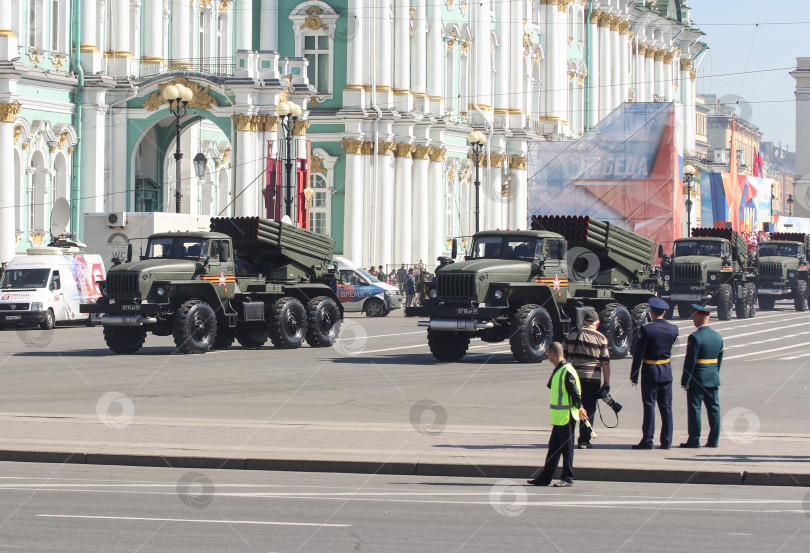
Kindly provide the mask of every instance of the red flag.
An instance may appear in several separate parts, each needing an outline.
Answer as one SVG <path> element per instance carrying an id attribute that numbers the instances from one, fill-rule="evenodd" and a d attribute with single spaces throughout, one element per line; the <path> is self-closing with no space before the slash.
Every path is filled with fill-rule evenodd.
<path id="1" fill-rule="evenodd" d="M 753 177 L 763 177 L 764 164 L 763 159 L 758 148 L 755 152 L 753 167 Z"/>

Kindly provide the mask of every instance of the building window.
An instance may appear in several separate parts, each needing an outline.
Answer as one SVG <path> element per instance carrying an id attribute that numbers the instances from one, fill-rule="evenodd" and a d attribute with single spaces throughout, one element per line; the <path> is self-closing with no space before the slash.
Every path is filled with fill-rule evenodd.
<path id="1" fill-rule="evenodd" d="M 308 66 L 307 71 L 310 84 L 314 85 L 318 93 L 325 94 L 331 93 L 330 65 L 330 56 L 329 37 L 324 34 L 310 34 L 304 36 L 304 43 L 303 56 L 308 62 Z"/>
<path id="2" fill-rule="evenodd" d="M 51 44 L 51 50 L 60 52 L 65 50 L 62 47 L 61 41 L 63 30 L 63 23 L 61 20 L 61 11 L 60 0 L 52 0 L 51 19 L 51 27 L 52 31 Z"/>
<path id="3" fill-rule="evenodd" d="M 209 40 L 210 36 L 209 32 L 210 16 L 210 12 L 204 9 L 200 11 L 199 18 L 198 45 L 199 50 L 198 53 L 198 57 L 202 58 L 206 58 L 210 56 Z"/>
<path id="4" fill-rule="evenodd" d="M 330 223 L 330 192 L 325 178 L 319 174 L 313 174 L 311 180 L 311 185 L 314 191 L 311 206 L 309 211 L 310 225 L 310 230 L 319 234 L 329 237 L 331 228 Z"/>
<path id="5" fill-rule="evenodd" d="M 228 56 L 228 34 L 227 36 L 228 23 L 226 14 L 220 12 L 217 22 L 217 57 L 223 58 Z"/>
<path id="6" fill-rule="evenodd" d="M 44 49 L 44 0 L 31 0 L 28 23 L 29 23 L 28 34 L 28 46 L 31 48 Z"/>
<path id="7" fill-rule="evenodd" d="M 447 192 L 445 198 L 446 205 L 445 212 L 445 235 L 447 238 L 451 238 L 455 236 L 455 228 L 454 224 L 455 218 L 455 183 L 453 178 L 448 178 L 447 185 Z"/>
<path id="8" fill-rule="evenodd" d="M 298 57 L 304 57 L 309 63 L 307 70 L 308 77 L 310 84 L 314 85 L 319 95 L 331 97 L 333 90 L 333 78 L 334 40 L 336 24 L 340 16 L 325 2 L 318 0 L 314 0 L 297 5 L 290 13 L 290 20 L 293 26 L 295 42 L 295 52 Z"/>

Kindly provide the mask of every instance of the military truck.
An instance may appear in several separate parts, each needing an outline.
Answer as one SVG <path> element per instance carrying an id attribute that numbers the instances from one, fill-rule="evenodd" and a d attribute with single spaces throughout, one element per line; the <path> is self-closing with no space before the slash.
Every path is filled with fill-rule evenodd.
<path id="1" fill-rule="evenodd" d="M 256 217 L 211 218 L 211 232 L 168 232 L 149 236 L 144 254 L 136 261 L 132 260 L 132 247 L 128 249 L 126 262 L 117 261 L 100 284 L 103 297 L 95 304 L 82 306 L 81 312 L 101 314 L 105 342 L 114 353 L 133 354 L 143 346 L 148 331 L 159 336 L 172 335 L 177 349 L 183 353 L 204 353 L 212 349 L 228 349 L 236 339 L 244 348 L 259 348 L 269 339 L 276 348 L 299 348 L 305 340 L 311 347 L 329 347 L 337 340 L 343 311 L 333 288 L 334 271 L 329 269 L 334 253 L 334 240 L 288 224 Z"/>
<path id="2" fill-rule="evenodd" d="M 406 307 L 405 316 L 429 317 L 428 321 L 419 321 L 419 326 L 427 327 L 428 344 L 434 357 L 441 361 L 456 361 L 462 359 L 468 350 L 471 338 L 480 338 L 486 342 L 509 341 L 514 358 L 523 363 L 543 361 L 552 340 L 561 340 L 571 327 L 580 326 L 585 311 L 596 310 L 602 322 L 601 329 L 608 338 L 611 357 L 622 358 L 628 354 L 636 326 L 643 323 L 649 315 L 648 299 L 653 296 L 651 270 L 655 257 L 655 242 L 611 224 L 584 216 L 534 216 L 531 231 L 486 231 L 475 234 L 464 261 L 445 264 L 437 270 L 435 280 L 425 283 L 421 307 Z"/>
<path id="3" fill-rule="evenodd" d="M 807 253 L 810 248 L 810 235 L 802 233 L 772 233 L 770 241 L 760 243 L 757 249 L 756 268 L 759 308 L 766 310 L 773 309 L 777 299 L 786 299 L 793 300 L 796 311 L 804 311 L 808 309 L 808 282 Z"/>
<path id="4" fill-rule="evenodd" d="M 717 315 L 720 320 L 730 320 L 733 309 L 739 319 L 754 317 L 757 309 L 757 292 L 755 275 L 748 262 L 747 242 L 738 232 L 727 228 L 693 228 L 691 237 L 678 239 L 674 243 L 673 256 L 664 255 L 663 247 L 659 245 L 659 255 L 662 259 L 661 266 L 661 285 L 660 296 L 676 308 L 680 317 L 684 318 L 692 315 L 691 303 L 717 306 Z"/>

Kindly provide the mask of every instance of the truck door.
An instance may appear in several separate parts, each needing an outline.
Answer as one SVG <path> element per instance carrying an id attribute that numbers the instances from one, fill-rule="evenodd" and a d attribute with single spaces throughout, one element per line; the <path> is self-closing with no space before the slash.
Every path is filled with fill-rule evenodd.
<path id="1" fill-rule="evenodd" d="M 227 240 L 211 240 L 209 248 L 209 258 L 207 271 L 208 275 L 219 277 L 213 281 L 220 297 L 232 297 L 234 293 L 235 279 L 234 261 L 230 249 L 230 242 Z"/>
<path id="2" fill-rule="evenodd" d="M 59 270 L 53 270 L 48 286 L 49 301 L 43 306 L 46 310 L 49 305 L 53 309 L 56 321 L 62 321 L 67 320 L 67 308 L 64 291 Z"/>

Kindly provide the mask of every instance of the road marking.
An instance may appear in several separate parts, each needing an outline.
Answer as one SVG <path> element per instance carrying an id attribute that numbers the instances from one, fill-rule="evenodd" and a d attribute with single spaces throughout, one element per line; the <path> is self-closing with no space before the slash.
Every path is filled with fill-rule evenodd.
<path id="1" fill-rule="evenodd" d="M 748 353 L 741 354 L 730 356 L 723 356 L 723 362 L 733 359 L 766 353 L 772 353 L 770 352 L 780 351 L 784 354 L 786 349 L 794 349 L 800 347 L 806 347 L 806 345 L 799 345 L 791 347 L 782 347 L 756 351 Z"/>
<path id="2" fill-rule="evenodd" d="M 793 360 L 806 357 L 810 357 L 810 352 L 802 354 L 786 357 L 782 357 L 781 360 Z"/>
<path id="3" fill-rule="evenodd" d="M 206 523 L 213 524 L 233 524 L 256 525 L 283 526 L 327 527 L 341 528 L 352 527 L 348 524 L 312 523 L 290 522 L 262 521 L 219 520 L 197 519 L 183 519 L 140 517 L 127 517 L 105 516 L 83 515 L 43 514 L 38 514 L 36 517 L 82 519 L 106 520 L 141 521 L 164 522 Z"/>
<path id="4" fill-rule="evenodd" d="M 424 334 L 424 331 L 415 331 L 413 332 L 407 332 L 392 334 L 378 335 L 366 336 L 363 338 L 369 339 L 373 338 L 388 337 L 409 335 L 416 334 Z M 340 338 L 336 341 L 341 341 L 345 340 L 352 341 L 359 339 L 356 337 L 352 337 L 348 338 Z"/>

